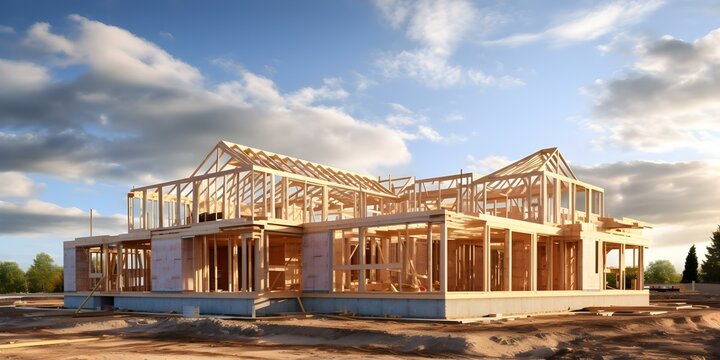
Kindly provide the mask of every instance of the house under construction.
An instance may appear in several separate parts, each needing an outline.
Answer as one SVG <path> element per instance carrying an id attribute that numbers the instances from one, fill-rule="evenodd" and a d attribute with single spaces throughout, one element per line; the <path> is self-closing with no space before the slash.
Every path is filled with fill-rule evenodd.
<path id="1" fill-rule="evenodd" d="M 157 312 L 182 311 L 183 306 L 199 306 L 201 313 L 258 316 L 299 311 L 424 318 L 465 318 L 497 313 L 533 313 L 609 305 L 648 305 L 649 293 L 643 289 L 643 257 L 649 243 L 642 235 L 643 221 L 605 217 L 604 189 L 579 181 L 557 148 L 543 149 L 488 175 L 467 173 L 431 178 L 375 178 L 221 140 L 188 178 L 135 188 L 127 194 L 128 232 L 122 235 L 81 237 L 64 243 L 65 306 L 77 307 L 88 297 L 88 308 L 109 305 L 122 309 Z"/>

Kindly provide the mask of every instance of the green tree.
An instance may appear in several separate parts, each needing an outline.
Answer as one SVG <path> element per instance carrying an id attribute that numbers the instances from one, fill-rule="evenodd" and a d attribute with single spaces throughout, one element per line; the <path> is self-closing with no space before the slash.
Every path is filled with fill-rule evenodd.
<path id="1" fill-rule="evenodd" d="M 674 267 L 670 261 L 666 260 L 657 260 L 650 263 L 647 267 L 645 271 L 644 277 L 645 283 L 650 284 L 661 284 L 673 282 L 676 275 L 676 271 Z"/>
<path id="2" fill-rule="evenodd" d="M 683 270 L 681 282 L 684 283 L 688 283 L 698 280 L 698 260 L 695 245 L 692 245 L 685 260 L 684 270 Z"/>
<path id="3" fill-rule="evenodd" d="M 711 245 L 707 247 L 706 258 L 702 263 L 703 281 L 706 282 L 720 282 L 720 224 L 717 230 L 712 233 L 711 240 Z"/>
<path id="4" fill-rule="evenodd" d="M 56 266 L 51 256 L 45 253 L 38 253 L 35 258 L 32 266 L 28 269 L 27 274 L 28 288 L 29 292 L 51 292 L 54 290 L 57 279 L 57 275 L 59 267 Z"/>
<path id="5" fill-rule="evenodd" d="M 56 267 L 56 271 L 54 276 L 53 279 L 53 288 L 52 292 L 58 293 L 62 293 L 64 290 L 64 275 L 63 268 L 61 267 Z"/>
<path id="6" fill-rule="evenodd" d="M 9 293 L 26 292 L 26 275 L 16 262 L 0 262 L 0 294 Z"/>

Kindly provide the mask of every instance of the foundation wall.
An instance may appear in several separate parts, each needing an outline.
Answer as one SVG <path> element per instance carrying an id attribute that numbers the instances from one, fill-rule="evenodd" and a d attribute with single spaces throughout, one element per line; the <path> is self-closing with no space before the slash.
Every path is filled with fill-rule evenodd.
<path id="1" fill-rule="evenodd" d="M 344 295 L 333 296 L 328 294 L 304 294 L 301 300 L 307 312 L 323 314 L 350 313 L 360 316 L 444 319 L 473 318 L 483 317 L 492 314 L 522 314 L 577 310 L 592 306 L 649 306 L 649 293 L 645 291 L 625 291 L 583 294 L 580 290 L 574 294 L 545 294 L 520 296 L 509 294 L 460 294 L 447 298 L 424 299 L 393 296 L 361 296 L 355 297 Z M 264 316 L 301 311 L 297 298 L 244 298 L 222 297 L 194 297 L 189 294 L 173 296 L 154 293 L 145 295 L 105 295 L 93 296 L 83 308 L 88 309 L 96 309 L 103 305 L 111 305 L 119 309 L 146 312 L 169 312 L 182 313 L 183 306 L 199 306 L 201 314 L 248 316 Z M 65 308 L 77 308 L 83 300 L 83 295 L 65 295 Z"/>
<path id="2" fill-rule="evenodd" d="M 296 298 L 284 299 L 285 298 L 269 299 L 237 298 L 204 298 L 182 297 L 166 297 L 155 295 L 151 296 L 92 296 L 83 308 L 87 310 L 97 309 L 104 305 L 111 305 L 118 309 L 142 312 L 168 313 L 173 312 L 182 314 L 184 306 L 199 306 L 200 314 L 211 315 L 260 316 L 275 315 L 290 312 L 300 312 L 299 304 Z M 84 296 L 65 295 L 64 304 L 65 308 L 76 308 L 84 301 Z"/>
<path id="3" fill-rule="evenodd" d="M 474 298 L 446 299 L 445 306 L 445 314 L 447 319 L 481 317 L 491 314 L 516 314 L 537 313 L 576 310 L 592 306 L 649 306 L 649 293 L 645 291 L 638 291 L 618 293 L 606 293 L 592 292 L 588 295 L 580 291 L 576 294 L 565 294 L 561 295 L 545 294 L 538 296 L 504 296 L 494 293 L 492 297 Z"/>
<path id="4" fill-rule="evenodd" d="M 329 314 L 347 312 L 360 316 L 374 316 L 378 317 L 395 316 L 410 318 L 433 318 L 440 319 L 445 318 L 445 300 L 441 299 L 403 299 L 381 298 L 319 297 L 303 297 L 302 300 L 307 312 L 325 313 Z"/>

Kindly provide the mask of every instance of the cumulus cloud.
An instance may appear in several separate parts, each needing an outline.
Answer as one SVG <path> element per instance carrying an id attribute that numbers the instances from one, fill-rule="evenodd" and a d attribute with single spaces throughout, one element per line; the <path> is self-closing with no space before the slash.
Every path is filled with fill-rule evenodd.
<path id="1" fill-rule="evenodd" d="M 34 181 L 23 173 L 9 171 L 11 172 L 0 172 L 0 197 L 15 197 L 26 198 L 35 195 L 43 186 L 34 182 Z"/>
<path id="2" fill-rule="evenodd" d="M 47 69 L 42 66 L 27 62 L 6 60 L 7 59 L 0 59 L 0 87 L 0 96 L 11 98 L 22 96 L 26 96 L 30 93 L 39 90 L 48 84 L 50 79 Z"/>
<path id="3" fill-rule="evenodd" d="M 572 167 L 580 180 L 605 188 L 606 200 L 606 213 L 612 216 L 636 218 L 651 223 L 654 228 L 647 233 L 653 247 L 666 247 L 705 242 L 710 234 L 720 222 L 720 191 L 717 186 L 717 180 L 720 176 L 720 164 L 703 161 L 667 163 L 640 161 L 603 164 L 591 167 Z"/>
<path id="4" fill-rule="evenodd" d="M 507 158 L 503 156 L 499 156 L 493 155 L 482 158 L 476 158 L 472 155 L 467 155 L 466 158 L 467 163 L 466 167 L 469 171 L 477 173 L 484 175 L 491 173 L 505 166 L 509 165 L 512 161 Z"/>
<path id="5" fill-rule="evenodd" d="M 454 143 L 466 141 L 466 138 L 452 133 L 446 136 L 441 134 L 430 125 L 428 117 L 423 114 L 413 111 L 401 104 L 395 103 L 390 103 L 389 105 L 392 111 L 385 118 L 386 122 L 389 126 L 402 132 L 404 140 L 426 140 L 437 143 L 441 142 L 448 143 Z"/>
<path id="6" fill-rule="evenodd" d="M 32 199 L 20 204 L 0 201 L 0 235 L 38 235 L 59 236 L 69 239 L 77 236 L 89 236 L 89 213 L 76 208 L 65 208 L 52 203 Z M 116 234 L 127 230 L 127 218 L 123 215 L 104 216 L 94 211 L 93 218 L 93 234 Z"/>
<path id="7" fill-rule="evenodd" d="M 15 33 L 15 29 L 13 27 L 4 25 L 0 25 L 0 34 L 13 34 Z"/>
<path id="8" fill-rule="evenodd" d="M 546 40 L 558 45 L 563 45 L 594 40 L 623 28 L 637 23 L 663 5 L 664 1 L 660 0 L 650 0 L 648 1 L 624 1 L 604 2 L 594 8 L 577 11 L 563 15 L 558 23 L 540 32 L 534 33 L 523 33 L 511 35 L 497 40 L 486 41 L 485 45 L 517 46 L 539 41 Z"/>
<path id="9" fill-rule="evenodd" d="M 716 96 L 720 91 L 720 29 L 716 29 L 705 36 L 694 41 L 686 41 L 668 36 L 652 41 L 644 41 L 635 46 L 636 61 L 630 70 L 620 76 L 606 80 L 598 80 L 595 85 L 583 90 L 595 100 L 591 117 L 585 122 L 588 127 L 600 133 L 600 145 L 613 144 L 644 151 L 659 152 L 682 148 L 718 154 L 717 144 L 720 139 L 720 123 L 717 119 L 720 114 L 720 105 Z"/>
<path id="10" fill-rule="evenodd" d="M 412 2 L 379 0 L 376 4 L 386 20 L 393 28 L 400 28 L 405 25 L 405 34 L 409 39 L 418 43 L 421 46 L 415 49 L 383 54 L 377 61 L 377 66 L 386 78 L 411 78 L 431 87 L 439 88 L 465 84 L 480 86 L 491 86 L 508 87 L 524 84 L 518 79 L 508 76 L 495 77 L 480 70 L 454 64 L 449 60 L 459 44 L 472 28 L 491 28 L 501 21 L 500 15 L 486 11 L 479 11 L 467 0 L 443 0 L 433 1 L 429 0 Z"/>
<path id="11" fill-rule="evenodd" d="M 74 15 L 69 17 L 77 28 L 68 35 L 53 33 L 48 24 L 40 23 L 32 26 L 22 43 L 38 55 L 37 61 L 54 56 L 44 67 L 31 62 L 0 60 L 0 151 L 0 171 L 43 172 L 75 180 L 101 179 L 136 183 L 137 179 L 167 180 L 188 175 L 218 140 L 224 139 L 357 171 L 366 172 L 407 163 L 410 158 L 404 133 L 386 125 L 370 123 L 354 118 L 339 106 L 330 106 L 325 102 L 340 100 L 348 96 L 339 79 L 328 78 L 319 86 L 283 92 L 272 80 L 239 67 L 234 68 L 237 79 L 217 84 L 208 84 L 196 68 L 174 57 L 156 45 L 120 28 Z M 69 79 L 49 79 L 54 69 L 74 66 L 81 71 L 79 75 Z M 18 97 L 3 90 L 7 84 L 31 92 L 31 96 Z"/>

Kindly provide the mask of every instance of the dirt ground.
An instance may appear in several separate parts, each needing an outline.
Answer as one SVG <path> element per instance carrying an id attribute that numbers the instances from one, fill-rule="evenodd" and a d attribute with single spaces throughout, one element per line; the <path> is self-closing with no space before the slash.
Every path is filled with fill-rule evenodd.
<path id="1" fill-rule="evenodd" d="M 499 322 L 459 324 L 356 320 L 319 317 L 266 321 L 249 321 L 212 318 L 189 319 L 180 317 L 115 314 L 75 318 L 70 311 L 17 309 L 13 307 L 0 307 L 0 359 L 191 359 L 204 357 L 258 359 L 276 358 L 289 359 L 326 358 L 335 359 L 412 357 L 473 358 L 483 357 L 500 358 L 514 357 L 562 359 L 567 358 L 611 359 L 620 358 L 684 359 L 720 358 L 720 309 L 680 310 L 661 315 L 647 316 L 548 315 Z M 43 345 L 8 348 L 40 341 L 57 341 Z"/>

